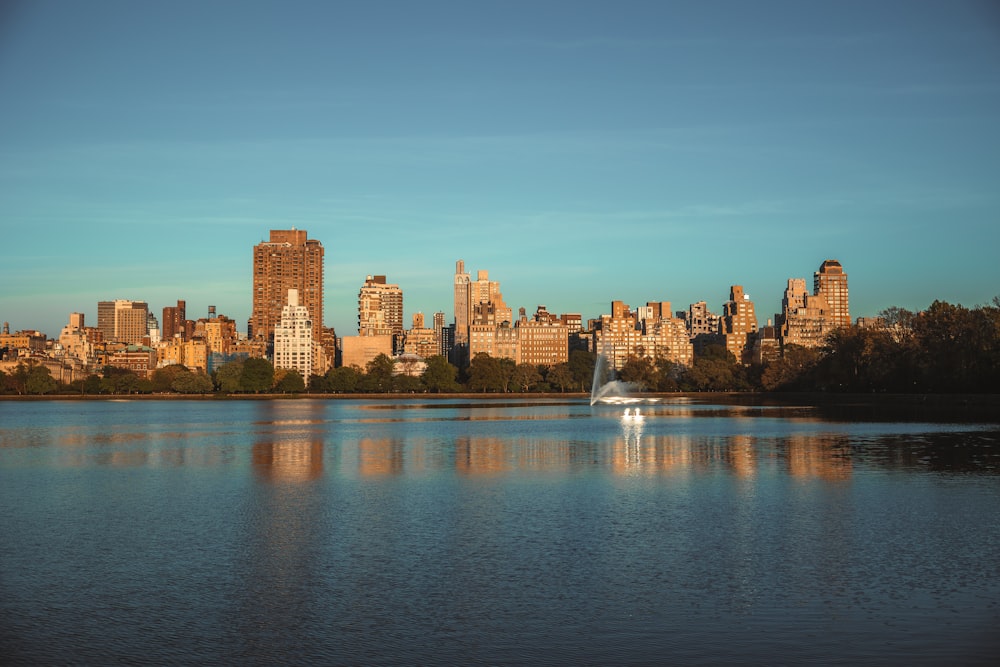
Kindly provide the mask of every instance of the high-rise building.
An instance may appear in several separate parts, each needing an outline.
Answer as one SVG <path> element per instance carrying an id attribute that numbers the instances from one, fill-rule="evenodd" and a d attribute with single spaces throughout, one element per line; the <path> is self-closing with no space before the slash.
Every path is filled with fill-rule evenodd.
<path id="1" fill-rule="evenodd" d="M 438 330 L 425 327 L 424 314 L 419 312 L 412 315 L 412 328 L 405 333 L 405 342 L 402 350 L 403 354 L 415 356 L 423 359 L 440 354 L 440 344 Z"/>
<path id="2" fill-rule="evenodd" d="M 123 342 L 141 346 L 149 333 L 148 306 L 146 302 L 119 299 L 114 301 L 104 301 L 98 302 L 98 328 L 105 340 Z"/>
<path id="3" fill-rule="evenodd" d="M 178 300 L 176 306 L 168 306 L 163 308 L 162 313 L 162 334 L 161 338 L 168 341 L 178 336 L 184 340 L 189 339 L 192 332 L 186 331 L 186 302 L 183 300 Z"/>
<path id="4" fill-rule="evenodd" d="M 105 341 L 111 341 L 115 340 L 115 301 L 99 301 L 97 305 L 97 327 Z"/>
<path id="5" fill-rule="evenodd" d="M 307 385 L 313 370 L 313 323 L 308 308 L 299 304 L 297 289 L 289 289 L 287 305 L 283 306 L 281 317 L 274 330 L 274 368 L 298 370 Z"/>
<path id="6" fill-rule="evenodd" d="M 825 296 L 812 295 L 807 291 L 805 278 L 788 279 L 782 302 L 782 312 L 776 315 L 775 338 L 779 340 L 781 346 L 796 345 L 804 347 L 817 347 L 823 344 L 828 333 L 833 327 L 830 311 Z"/>
<path id="7" fill-rule="evenodd" d="M 252 313 L 248 323 L 248 337 L 266 340 L 273 338 L 274 330 L 281 318 L 289 289 L 295 289 L 298 294 L 298 302 L 308 310 L 314 340 L 321 339 L 323 318 L 323 290 L 324 248 L 318 240 L 308 238 L 307 231 L 293 228 L 289 230 L 270 230 L 270 238 L 253 247 L 253 280 Z"/>
<path id="8" fill-rule="evenodd" d="M 721 333 L 724 338 L 727 350 L 732 353 L 737 362 L 748 363 L 752 352 L 753 340 L 758 328 L 754 305 L 748 294 L 744 293 L 742 285 L 731 286 L 730 299 L 724 306 L 724 311 L 721 322 Z"/>
<path id="9" fill-rule="evenodd" d="M 471 281 L 470 275 L 465 271 L 464 260 L 457 260 L 454 281 L 454 314 L 455 336 L 453 343 L 456 347 L 468 345 L 468 330 L 470 319 L 469 285 Z"/>
<path id="10" fill-rule="evenodd" d="M 397 284 L 387 284 L 385 275 L 369 276 L 359 291 L 358 300 L 358 336 L 393 336 L 393 354 L 401 352 L 403 332 L 403 292 Z"/>
<path id="11" fill-rule="evenodd" d="M 818 271 L 814 273 L 814 295 L 824 297 L 829 309 L 829 318 L 834 328 L 851 325 L 848 297 L 848 277 L 839 261 L 832 259 L 827 259 L 821 265 Z"/>

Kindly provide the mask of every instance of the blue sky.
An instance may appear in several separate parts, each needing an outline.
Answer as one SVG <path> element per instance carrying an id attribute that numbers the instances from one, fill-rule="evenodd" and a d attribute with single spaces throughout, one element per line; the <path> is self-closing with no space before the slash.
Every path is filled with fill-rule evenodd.
<path id="1" fill-rule="evenodd" d="M 403 288 L 406 325 L 414 311 L 452 313 L 452 279 L 457 258 L 499 280 L 508 306 L 599 316 L 616 299 L 635 305 L 669 299 L 677 310 L 702 299 L 719 313 L 731 284 L 742 284 L 754 299 L 761 324 L 778 309 L 787 278 L 810 278 L 824 258 L 838 258 L 849 274 L 852 316 L 871 315 L 892 305 L 921 310 L 937 298 L 974 307 L 1000 293 L 1000 8 L 993 2 L 666 2 L 131 2 L 34 0 L 0 5 L 0 320 L 55 336 L 74 310 L 96 325 L 96 301 L 120 298 L 146 300 L 155 314 L 184 298 L 190 318 L 204 316 L 210 303 L 245 327 L 250 312 L 252 247 L 273 229 L 304 228 L 326 248 L 326 322 L 341 335 L 356 334 L 357 293 L 367 274 L 383 274 Z"/>

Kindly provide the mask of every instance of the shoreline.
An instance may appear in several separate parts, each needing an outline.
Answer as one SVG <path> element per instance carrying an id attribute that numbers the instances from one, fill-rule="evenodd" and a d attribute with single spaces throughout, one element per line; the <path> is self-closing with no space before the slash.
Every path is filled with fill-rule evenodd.
<path id="1" fill-rule="evenodd" d="M 637 398 L 664 401 L 686 400 L 701 403 L 728 403 L 748 406 L 795 405 L 805 406 L 876 407 L 894 407 L 920 409 L 962 408 L 995 410 L 994 415 L 1000 420 L 1000 394 L 843 394 L 816 392 L 644 392 L 636 394 Z M 591 394 L 583 392 L 558 392 L 488 393 L 457 392 L 453 393 L 386 393 L 196 394 L 161 393 L 155 394 L 88 394 L 0 395 L 0 401 L 110 401 L 133 400 L 139 401 L 162 400 L 168 401 L 185 400 L 214 401 L 243 400 L 370 400 L 378 401 L 418 400 L 461 400 L 587 399 Z"/>

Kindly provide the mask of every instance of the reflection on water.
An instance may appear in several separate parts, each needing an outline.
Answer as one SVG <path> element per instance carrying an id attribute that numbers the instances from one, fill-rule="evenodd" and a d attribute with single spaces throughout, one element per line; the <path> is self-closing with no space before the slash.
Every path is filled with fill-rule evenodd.
<path id="1" fill-rule="evenodd" d="M 665 401 L 636 409 L 559 400 L 372 402 L 322 400 L 0 404 L 0 654 L 9 663 L 378 664 L 870 663 L 989 664 L 997 653 L 1000 618 L 1000 430 L 996 425 L 827 420 L 813 408 L 741 407 Z"/>

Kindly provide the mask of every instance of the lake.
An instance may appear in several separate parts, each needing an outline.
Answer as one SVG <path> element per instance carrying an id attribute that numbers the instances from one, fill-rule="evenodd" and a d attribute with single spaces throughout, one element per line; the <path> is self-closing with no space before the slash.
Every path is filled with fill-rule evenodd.
<path id="1" fill-rule="evenodd" d="M 812 406 L 740 406 L 681 398 L 634 406 L 590 406 L 586 400 L 503 399 L 324 400 L 156 400 L 0 402 L 0 654 L 6 664 L 551 664 L 988 664 L 1000 653 L 1000 426 L 836 416 Z"/>

